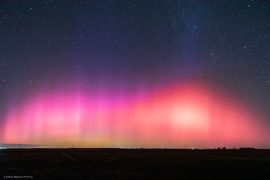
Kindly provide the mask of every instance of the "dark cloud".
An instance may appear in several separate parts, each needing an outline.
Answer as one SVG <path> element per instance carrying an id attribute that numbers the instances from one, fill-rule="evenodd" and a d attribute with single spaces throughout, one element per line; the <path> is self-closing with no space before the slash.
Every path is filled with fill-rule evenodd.
<path id="1" fill-rule="evenodd" d="M 9 144 L 1 143 L 0 146 L 0 148 L 32 148 L 41 147 L 45 147 L 48 145 L 39 145 L 25 144 Z"/>

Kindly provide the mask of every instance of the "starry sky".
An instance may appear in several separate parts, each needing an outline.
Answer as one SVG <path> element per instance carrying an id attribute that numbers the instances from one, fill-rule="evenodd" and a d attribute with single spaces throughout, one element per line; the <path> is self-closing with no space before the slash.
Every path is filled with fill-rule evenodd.
<path id="1" fill-rule="evenodd" d="M 247 0 L 243 1 L 223 0 L 214 1 L 184 0 L 175 1 L 129 0 L 100 0 L 79 1 L 55 0 L 15 1 L 1 0 L 0 6 L 0 143 L 11 144 L 41 144 L 50 147 L 165 147 L 207 147 L 212 148 L 220 146 L 235 147 L 251 146 L 257 148 L 270 148 L 270 4 L 265 1 Z"/>

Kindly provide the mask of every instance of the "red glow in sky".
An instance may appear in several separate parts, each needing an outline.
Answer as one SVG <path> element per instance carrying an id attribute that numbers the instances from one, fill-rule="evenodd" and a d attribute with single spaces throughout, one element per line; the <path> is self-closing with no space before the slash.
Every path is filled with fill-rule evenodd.
<path id="1" fill-rule="evenodd" d="M 50 147 L 71 147 L 74 143 L 76 147 L 113 147 L 135 147 L 165 147 L 163 146 L 176 148 L 191 147 L 204 148 L 223 147 L 265 147 L 268 141 L 263 132 L 265 132 L 252 113 L 252 109 L 244 108 L 243 103 L 236 101 L 225 101 L 226 97 L 220 98 L 210 93 L 208 89 L 193 85 L 181 85 L 157 91 L 148 97 L 139 97 L 135 100 L 131 101 L 126 100 L 120 101 L 115 101 L 118 99 L 103 96 L 97 97 L 92 97 L 86 93 L 62 94 L 56 97 L 51 95 L 47 95 L 41 94 L 28 100 L 23 107 L 17 108 L 11 108 L 7 115 L 4 125 L 1 129 L 2 133 L 1 141 L 5 143 L 42 144 L 46 144 Z"/>

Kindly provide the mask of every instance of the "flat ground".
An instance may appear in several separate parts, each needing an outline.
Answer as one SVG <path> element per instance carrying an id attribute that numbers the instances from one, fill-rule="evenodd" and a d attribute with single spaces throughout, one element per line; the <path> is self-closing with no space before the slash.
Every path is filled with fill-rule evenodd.
<path id="1" fill-rule="evenodd" d="M 70 149 L 7 149 L 5 150 L 0 150 L 0 172 L 1 178 L 14 177 L 19 176 L 23 178 L 44 179 L 136 179 L 204 179 L 268 179 L 265 177 L 270 177 L 270 150 L 187 150 L 165 149 Z"/>

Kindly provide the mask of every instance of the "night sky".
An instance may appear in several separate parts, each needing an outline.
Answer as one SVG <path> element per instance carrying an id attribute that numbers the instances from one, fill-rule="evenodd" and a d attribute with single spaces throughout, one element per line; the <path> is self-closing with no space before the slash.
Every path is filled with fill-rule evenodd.
<path id="1" fill-rule="evenodd" d="M 0 143 L 13 144 L 41 144 L 51 147 L 165 147 L 186 148 L 241 147 L 270 148 L 270 5 L 268 1 L 238 1 L 228 0 L 206 1 L 193 0 L 185 1 L 132 1 L 119 0 L 85 1 L 58 1 L 50 0 L 16 1 L 0 0 Z"/>

